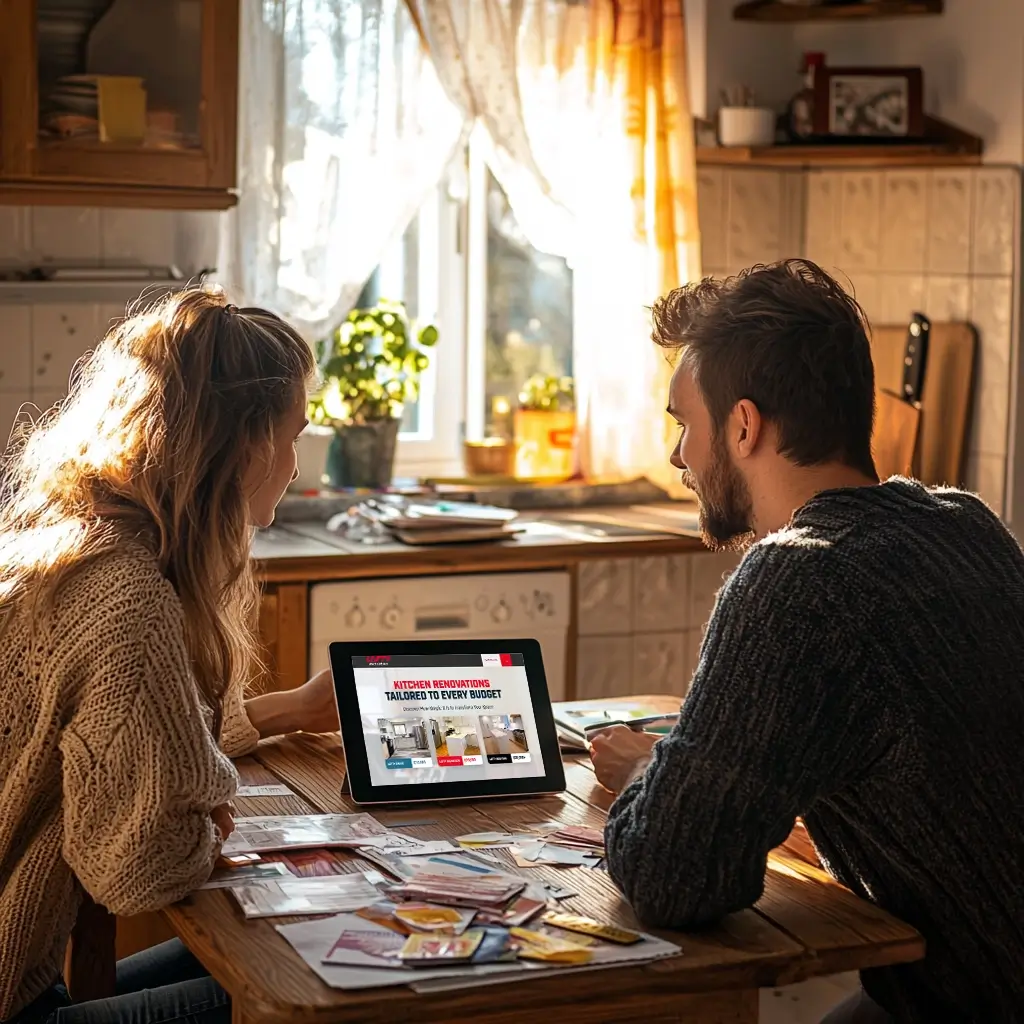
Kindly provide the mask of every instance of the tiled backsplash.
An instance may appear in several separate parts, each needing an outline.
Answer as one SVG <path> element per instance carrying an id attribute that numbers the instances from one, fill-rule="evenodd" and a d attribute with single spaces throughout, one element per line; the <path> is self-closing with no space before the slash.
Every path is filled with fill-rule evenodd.
<path id="1" fill-rule="evenodd" d="M 936 320 L 970 320 L 978 329 L 980 341 L 973 419 L 970 430 L 965 484 L 979 491 L 999 513 L 1004 513 L 1017 355 L 1017 255 L 1020 243 L 1020 171 L 1014 168 L 818 171 L 703 168 L 699 172 L 699 202 L 705 272 L 723 276 L 753 264 L 801 254 L 846 277 L 872 322 L 901 323 L 917 308 Z M 218 213 L 54 207 L 0 207 L 0 266 L 65 261 L 158 265 L 172 263 L 188 274 L 216 263 Z M 0 305 L 0 434 L 5 435 L 18 409 L 28 402 L 44 409 L 63 394 L 73 364 L 123 310 L 122 303 L 41 303 L 30 305 Z"/>
<path id="2" fill-rule="evenodd" d="M 1021 176 L 1018 168 L 983 167 L 964 169 L 810 171 L 701 168 L 699 176 L 699 202 L 705 272 L 719 277 L 752 264 L 803 254 L 847 281 L 873 323 L 902 323 L 917 309 L 935 321 L 964 320 L 974 323 L 979 335 L 973 419 L 969 429 L 965 485 L 978 491 L 998 513 L 1004 514 L 1018 330 L 1016 273 L 1021 217 Z"/>
<path id="3" fill-rule="evenodd" d="M 86 264 L 176 266 L 187 276 L 216 263 L 219 216 L 216 212 L 187 212 L 59 207 L 0 207 L 0 267 L 62 262 Z M 0 304 L 0 437 L 5 442 L 18 410 L 26 405 L 45 409 L 64 394 L 73 365 L 95 343 L 113 319 L 124 315 L 125 303 L 134 296 L 128 288 L 123 302 L 109 303 L 40 301 L 32 304 Z"/>

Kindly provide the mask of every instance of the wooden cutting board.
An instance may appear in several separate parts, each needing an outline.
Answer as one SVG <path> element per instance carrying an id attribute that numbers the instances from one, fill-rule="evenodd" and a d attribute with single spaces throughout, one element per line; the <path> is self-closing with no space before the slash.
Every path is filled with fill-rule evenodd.
<path id="1" fill-rule="evenodd" d="M 916 463 L 920 430 L 921 411 L 919 404 L 907 402 L 889 390 L 876 390 L 875 422 L 872 439 L 872 454 L 879 479 L 885 480 L 894 475 L 919 477 L 919 467 Z"/>
<path id="2" fill-rule="evenodd" d="M 933 321 L 920 404 L 921 408 L 917 458 L 919 480 L 927 484 L 962 485 L 964 460 L 971 405 L 977 335 L 973 326 L 967 323 Z M 875 325 L 872 330 L 872 349 L 877 389 L 900 393 L 907 332 L 906 324 Z"/>

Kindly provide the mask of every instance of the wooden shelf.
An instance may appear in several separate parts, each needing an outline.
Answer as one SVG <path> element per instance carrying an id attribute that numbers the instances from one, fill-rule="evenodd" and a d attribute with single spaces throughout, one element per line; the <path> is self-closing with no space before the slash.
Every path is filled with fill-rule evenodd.
<path id="1" fill-rule="evenodd" d="M 920 167 L 977 165 L 982 162 L 983 144 L 980 138 L 936 118 L 925 116 L 925 126 L 927 137 L 926 141 L 902 143 L 880 142 L 798 144 L 757 147 L 697 147 L 697 164 L 707 166 L 759 166 L 797 168 L 881 167 L 916 166 Z"/>
<path id="2" fill-rule="evenodd" d="M 237 204 L 237 195 L 229 190 L 136 185 L 127 185 L 31 179 L 19 180 L 0 180 L 0 205 L 102 206 L 107 207 L 190 210 L 225 210 Z"/>
<path id="3" fill-rule="evenodd" d="M 800 4 L 781 3 L 774 0 L 749 0 L 735 7 L 734 18 L 740 20 L 774 23 L 788 23 L 822 21 L 857 21 L 912 16 L 942 14 L 944 6 L 943 0 L 871 0 L 867 2 L 825 6 L 807 6 Z"/>

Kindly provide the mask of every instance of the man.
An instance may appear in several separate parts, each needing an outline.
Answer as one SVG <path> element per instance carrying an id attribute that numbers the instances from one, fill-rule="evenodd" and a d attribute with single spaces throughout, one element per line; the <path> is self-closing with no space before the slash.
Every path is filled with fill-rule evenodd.
<path id="1" fill-rule="evenodd" d="M 879 484 L 871 457 L 874 373 L 861 309 L 830 276 L 809 261 L 795 260 L 750 270 L 723 283 L 706 281 L 672 291 L 654 307 L 654 341 L 680 353 L 670 390 L 669 411 L 681 428 L 671 461 L 699 498 L 702 531 L 711 548 L 747 547 L 745 556 L 718 596 L 680 720 L 663 740 L 617 727 L 594 738 L 592 752 L 598 779 L 618 795 L 605 829 L 609 871 L 642 920 L 653 926 L 687 929 L 756 903 L 763 890 L 766 857 L 802 816 L 827 869 L 852 890 L 919 928 L 929 951 L 921 963 L 863 972 L 863 992 L 830 1020 L 1000 1024 L 1024 1018 L 1024 554 L 998 519 L 976 496 L 896 478 Z"/>

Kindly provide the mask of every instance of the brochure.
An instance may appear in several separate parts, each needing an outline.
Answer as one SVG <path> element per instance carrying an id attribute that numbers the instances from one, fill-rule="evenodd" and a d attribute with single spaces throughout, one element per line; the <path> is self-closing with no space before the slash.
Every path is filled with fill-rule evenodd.
<path id="1" fill-rule="evenodd" d="M 380 899 L 380 893 L 362 872 L 324 877 L 294 878 L 255 882 L 230 888 L 246 918 L 323 914 L 355 911 L 372 904 Z"/>
<path id="2" fill-rule="evenodd" d="M 219 868 L 215 870 L 206 884 L 201 887 L 205 889 L 228 888 L 259 881 L 278 881 L 283 876 L 289 876 L 293 874 L 285 863 L 262 861 L 256 863 L 227 868 Z"/>
<path id="3" fill-rule="evenodd" d="M 222 848 L 222 856 L 250 853 L 262 854 L 270 852 L 323 847 L 355 847 L 371 845 L 381 847 L 415 846 L 418 842 L 410 837 L 391 832 L 368 813 L 338 814 L 242 817 L 235 820 L 235 828 Z"/>
<path id="4" fill-rule="evenodd" d="M 586 731 L 590 729 L 643 719 L 652 719 L 651 723 L 645 726 L 645 731 L 666 734 L 671 731 L 675 716 L 667 716 L 663 710 L 641 701 L 627 703 L 620 700 L 605 707 L 600 700 L 591 701 L 554 703 L 552 707 L 558 736 L 563 748 L 586 750 Z"/>

